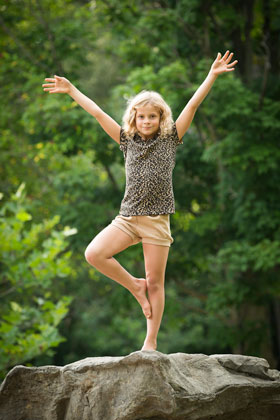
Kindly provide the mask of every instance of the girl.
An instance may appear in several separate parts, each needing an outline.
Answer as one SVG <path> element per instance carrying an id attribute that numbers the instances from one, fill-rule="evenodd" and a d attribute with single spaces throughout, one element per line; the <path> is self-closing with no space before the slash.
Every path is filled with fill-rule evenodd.
<path id="1" fill-rule="evenodd" d="M 124 155 L 126 171 L 126 188 L 119 215 L 93 239 L 86 249 L 85 254 L 86 260 L 103 274 L 119 283 L 130 291 L 140 304 L 147 321 L 147 334 L 141 350 L 154 351 L 157 347 L 157 337 L 163 313 L 165 300 L 164 289 L 165 272 L 170 245 L 173 241 L 170 230 L 169 215 L 175 212 L 172 184 L 172 173 L 175 163 L 176 147 L 180 144 L 192 121 L 198 107 L 210 90 L 218 75 L 227 72 L 233 71 L 237 60 L 230 62 L 234 54 L 227 51 L 222 58 L 219 52 L 205 80 L 186 105 L 177 120 L 173 124 L 171 110 L 159 94 L 155 92 L 143 91 L 130 101 L 124 115 L 122 127 L 64 77 L 45 78 L 48 83 L 41 85 L 50 93 L 67 93 L 81 106 L 95 118 L 110 137 L 119 144 Z M 136 278 L 122 267 L 113 256 L 140 241 L 142 242 L 145 265 L 145 278 Z"/>

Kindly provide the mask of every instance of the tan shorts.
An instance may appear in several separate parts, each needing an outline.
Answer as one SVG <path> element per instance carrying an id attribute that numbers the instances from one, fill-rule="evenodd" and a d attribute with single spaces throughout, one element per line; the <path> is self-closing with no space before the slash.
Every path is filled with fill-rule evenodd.
<path id="1" fill-rule="evenodd" d="M 111 223 L 129 235 L 133 240 L 133 245 L 138 243 L 142 241 L 142 243 L 148 243 L 156 245 L 170 246 L 174 241 L 171 235 L 170 226 L 169 214 L 164 215 L 148 216 L 126 216 L 118 215 Z"/>

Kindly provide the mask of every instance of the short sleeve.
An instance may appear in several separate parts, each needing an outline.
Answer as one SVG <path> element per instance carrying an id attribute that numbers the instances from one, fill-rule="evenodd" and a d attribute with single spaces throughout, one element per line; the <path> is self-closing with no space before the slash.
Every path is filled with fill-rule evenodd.
<path id="1" fill-rule="evenodd" d="M 121 127 L 120 134 L 120 145 L 119 147 L 121 151 L 123 151 L 125 157 L 126 157 L 127 149 L 127 145 L 128 139 L 126 134 L 123 128 L 124 127 Z"/>
<path id="2" fill-rule="evenodd" d="M 172 133 L 171 133 L 173 140 L 174 141 L 176 146 L 181 145 L 179 144 L 183 144 L 183 140 L 181 139 L 179 139 L 178 132 L 177 133 L 176 123 L 173 123 L 172 129 Z"/>

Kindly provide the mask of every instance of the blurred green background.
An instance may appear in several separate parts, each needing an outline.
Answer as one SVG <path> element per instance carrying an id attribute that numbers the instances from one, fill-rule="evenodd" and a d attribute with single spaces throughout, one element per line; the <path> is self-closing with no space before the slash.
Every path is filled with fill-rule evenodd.
<path id="1" fill-rule="evenodd" d="M 174 120 L 206 76 L 218 52 L 233 51 L 238 63 L 235 71 L 218 77 L 210 93 L 200 107 L 179 151 L 173 179 L 177 213 L 171 217 L 172 234 L 175 240 L 170 251 L 166 275 L 166 305 L 158 341 L 158 350 L 165 353 L 233 353 L 265 357 L 274 368 L 280 368 L 280 147 L 280 78 L 280 0 L 221 1 L 189 0 L 131 0 L 81 1 L 67 0 L 0 0 L 1 52 L 0 81 L 1 134 L 0 147 L 0 252 L 1 256 L 0 305 L 0 368 L 2 377 L 16 364 L 36 365 L 51 364 L 63 365 L 90 356 L 125 355 L 141 348 L 145 333 L 145 322 L 140 306 L 128 291 L 99 273 L 85 261 L 84 252 L 91 239 L 117 215 L 124 190 L 125 176 L 122 153 L 115 142 L 104 133 L 95 120 L 66 95 L 50 95 L 41 88 L 45 77 L 64 76 L 120 123 L 128 97 L 144 89 L 159 91 L 172 107 Z M 118 255 L 117 259 L 136 276 L 144 276 L 143 252 L 140 243 Z"/>

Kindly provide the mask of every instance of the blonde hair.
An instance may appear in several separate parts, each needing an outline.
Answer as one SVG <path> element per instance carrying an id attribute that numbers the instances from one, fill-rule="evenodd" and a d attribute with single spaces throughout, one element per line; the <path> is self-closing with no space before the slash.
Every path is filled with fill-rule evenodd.
<path id="1" fill-rule="evenodd" d="M 126 134 L 131 137 L 137 132 L 136 123 L 136 117 L 137 109 L 144 106 L 148 105 L 152 105 L 159 111 L 160 115 L 160 136 L 162 137 L 170 133 L 172 129 L 173 120 L 172 117 L 172 112 L 168 104 L 164 100 L 160 94 L 154 91 L 143 90 L 138 94 L 136 96 L 129 99 L 127 107 L 123 117 L 123 127 Z"/>

